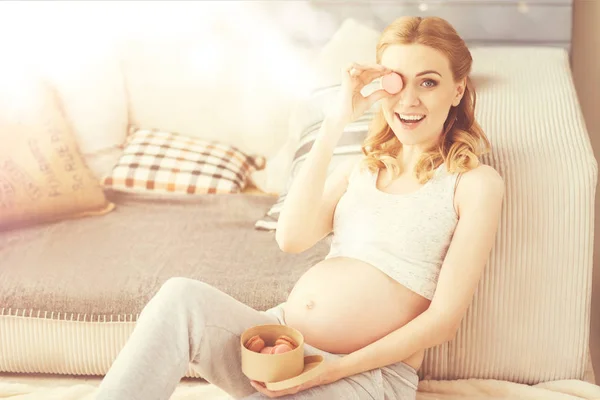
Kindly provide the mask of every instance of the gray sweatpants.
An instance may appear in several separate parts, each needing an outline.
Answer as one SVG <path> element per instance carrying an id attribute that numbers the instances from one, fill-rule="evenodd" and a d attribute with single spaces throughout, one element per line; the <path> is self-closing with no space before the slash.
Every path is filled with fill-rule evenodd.
<path id="1" fill-rule="evenodd" d="M 266 311 L 257 311 L 219 290 L 203 282 L 186 278 L 170 278 L 144 308 L 128 341 L 117 357 L 98 389 L 97 400 L 166 400 L 170 398 L 180 380 L 186 373 L 190 364 L 203 378 L 219 387 L 237 399 L 267 399 L 250 385 L 250 380 L 241 372 L 241 354 L 239 343 L 241 333 L 248 328 L 260 324 L 285 324 L 282 304 Z M 348 377 L 327 385 L 318 386 L 280 399 L 342 399 L 415 400 L 418 378 L 415 370 L 407 364 L 400 362 L 389 366 Z M 343 355 L 327 353 L 305 343 L 305 355 L 319 354 L 328 359 L 334 359 Z"/>

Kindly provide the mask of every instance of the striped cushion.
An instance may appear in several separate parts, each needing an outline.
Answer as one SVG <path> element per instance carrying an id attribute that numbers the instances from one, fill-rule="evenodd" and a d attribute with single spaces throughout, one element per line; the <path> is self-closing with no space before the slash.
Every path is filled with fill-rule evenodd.
<path id="1" fill-rule="evenodd" d="M 245 188 L 252 172 L 264 168 L 265 158 L 260 156 L 254 157 L 246 155 L 234 147 L 213 141 L 207 141 L 174 133 L 151 130 L 135 130 L 126 143 L 123 154 L 111 173 L 102 180 L 105 188 L 116 191 L 146 194 L 150 193 L 193 194 L 238 193 Z"/>
<path id="2" fill-rule="evenodd" d="M 300 131 L 299 139 L 292 162 L 288 179 L 285 189 L 281 192 L 277 201 L 267 212 L 265 216 L 255 223 L 255 228 L 259 230 L 275 230 L 278 218 L 287 194 L 314 143 L 324 118 L 327 105 L 334 101 L 339 90 L 339 85 L 335 85 L 317 89 L 311 93 L 309 99 L 295 110 L 297 127 Z M 327 174 L 329 175 L 339 164 L 349 158 L 353 158 L 361 154 L 361 146 L 367 134 L 369 125 L 379 108 L 378 102 L 363 114 L 361 118 L 346 126 L 343 133 L 334 150 Z M 380 87 L 379 79 L 364 88 L 364 92 L 368 93 Z"/>

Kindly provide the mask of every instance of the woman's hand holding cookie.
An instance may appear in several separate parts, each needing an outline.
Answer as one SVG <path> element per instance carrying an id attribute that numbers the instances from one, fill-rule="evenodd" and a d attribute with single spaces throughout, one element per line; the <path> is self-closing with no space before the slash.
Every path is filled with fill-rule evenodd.
<path id="1" fill-rule="evenodd" d="M 361 90 L 372 81 L 394 72 L 392 70 L 379 64 L 364 64 L 352 63 L 342 70 L 341 77 L 341 86 L 338 98 L 332 106 L 327 114 L 327 119 L 332 119 L 343 126 L 356 120 L 377 101 L 383 98 L 392 95 L 383 89 L 378 89 L 366 97 L 362 95 Z"/>

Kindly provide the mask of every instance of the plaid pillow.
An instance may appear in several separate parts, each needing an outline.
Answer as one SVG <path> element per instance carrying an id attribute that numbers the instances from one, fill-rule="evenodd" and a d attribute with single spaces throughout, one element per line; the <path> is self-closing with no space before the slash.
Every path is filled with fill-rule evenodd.
<path id="1" fill-rule="evenodd" d="M 272 231 L 276 229 L 277 221 L 287 194 L 314 143 L 326 113 L 326 107 L 334 101 L 339 90 L 339 84 L 314 90 L 307 101 L 295 110 L 295 120 L 300 131 L 299 139 L 293 159 L 286 187 L 280 194 L 275 204 L 267 211 L 266 215 L 255 223 L 255 229 Z M 362 154 L 361 147 L 368 132 L 369 126 L 375 114 L 379 109 L 378 102 L 355 121 L 347 125 L 333 152 L 332 158 L 327 171 L 327 176 L 341 163 L 350 158 L 355 158 Z M 364 91 L 369 92 L 379 88 L 379 81 L 377 80 L 366 86 Z"/>
<path id="2" fill-rule="evenodd" d="M 265 158 L 261 156 L 249 156 L 234 147 L 213 141 L 207 141 L 174 133 L 151 130 L 135 130 L 128 138 L 122 155 L 110 174 L 103 179 L 104 187 L 111 190 L 134 193 L 205 194 L 228 193 L 240 193 L 248 183 L 251 172 L 265 168 Z"/>

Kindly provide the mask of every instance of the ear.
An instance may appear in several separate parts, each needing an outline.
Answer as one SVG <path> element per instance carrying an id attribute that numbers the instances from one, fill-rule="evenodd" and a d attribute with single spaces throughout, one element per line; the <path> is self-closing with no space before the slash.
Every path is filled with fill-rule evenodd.
<path id="1" fill-rule="evenodd" d="M 466 78 L 460 82 L 456 88 L 456 93 L 454 98 L 452 104 L 455 107 L 459 105 L 461 101 L 465 91 L 466 85 Z"/>

